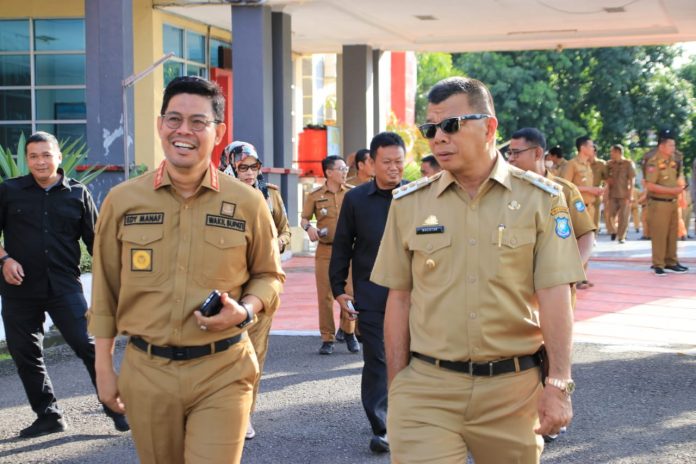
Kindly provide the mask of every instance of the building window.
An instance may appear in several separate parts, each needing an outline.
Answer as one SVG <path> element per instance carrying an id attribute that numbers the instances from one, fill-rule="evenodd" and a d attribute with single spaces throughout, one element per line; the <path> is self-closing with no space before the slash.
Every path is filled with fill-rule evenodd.
<path id="1" fill-rule="evenodd" d="M 85 22 L 83 18 L 69 19 L 46 19 L 0 20 L 0 146 L 14 149 L 21 133 L 27 135 L 38 130 L 43 130 L 53 133 L 60 140 L 86 138 Z"/>
<path id="2" fill-rule="evenodd" d="M 168 85 L 175 77 L 186 75 L 194 75 L 206 78 L 209 76 L 209 68 L 219 67 L 218 50 L 220 46 L 229 48 L 231 44 L 212 38 L 208 38 L 204 35 L 180 28 L 165 24 L 163 28 L 163 43 L 164 53 L 174 52 L 174 57 L 165 62 L 163 67 L 164 77 L 164 86 Z"/>

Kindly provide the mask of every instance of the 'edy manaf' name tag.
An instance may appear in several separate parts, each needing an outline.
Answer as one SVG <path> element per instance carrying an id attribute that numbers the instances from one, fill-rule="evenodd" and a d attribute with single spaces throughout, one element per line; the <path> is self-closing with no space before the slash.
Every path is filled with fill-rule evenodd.
<path id="1" fill-rule="evenodd" d="M 243 232 L 245 231 L 245 221 L 226 217 L 207 214 L 206 217 L 206 225 L 218 227 L 235 230 Z"/>
<path id="2" fill-rule="evenodd" d="M 148 213 L 128 214 L 124 216 L 124 225 L 149 224 L 163 224 L 164 213 L 160 212 L 151 212 L 153 213 Z"/>
<path id="3" fill-rule="evenodd" d="M 427 226 L 420 226 L 416 228 L 416 234 L 418 235 L 423 234 L 444 233 L 444 226 L 442 225 L 435 225 L 429 226 L 431 225 Z"/>

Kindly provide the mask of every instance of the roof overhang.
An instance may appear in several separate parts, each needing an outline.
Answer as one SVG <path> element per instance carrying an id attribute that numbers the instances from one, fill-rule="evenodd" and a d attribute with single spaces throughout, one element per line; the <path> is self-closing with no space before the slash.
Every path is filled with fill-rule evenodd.
<path id="1" fill-rule="evenodd" d="M 448 52 L 575 48 L 669 44 L 696 40 L 696 0 L 491 0 L 485 1 L 455 0 L 251 0 L 247 2 L 236 0 L 153 0 L 155 7 L 227 30 L 231 29 L 230 5 L 239 4 L 255 5 L 264 4 L 291 16 L 292 50 L 298 53 L 338 53 L 346 45 L 363 44 L 384 50 L 440 51 Z"/>

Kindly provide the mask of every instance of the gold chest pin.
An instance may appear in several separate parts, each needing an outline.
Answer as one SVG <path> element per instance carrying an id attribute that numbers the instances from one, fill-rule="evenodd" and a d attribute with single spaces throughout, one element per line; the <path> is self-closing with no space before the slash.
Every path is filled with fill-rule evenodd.
<path id="1" fill-rule="evenodd" d="M 520 203 L 515 200 L 511 200 L 507 205 L 508 209 L 515 211 L 520 209 L 521 207 Z"/>
<path id="2" fill-rule="evenodd" d="M 425 220 L 423 224 L 424 225 L 428 226 L 429 225 L 438 225 L 438 220 L 436 216 L 434 215 L 429 215 Z"/>

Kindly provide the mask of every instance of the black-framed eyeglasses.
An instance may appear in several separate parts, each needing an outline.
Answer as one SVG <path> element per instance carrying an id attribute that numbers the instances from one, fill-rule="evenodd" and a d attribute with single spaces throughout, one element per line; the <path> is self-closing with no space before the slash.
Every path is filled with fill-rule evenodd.
<path id="1" fill-rule="evenodd" d="M 240 172 L 246 172 L 250 170 L 254 171 L 258 171 L 260 169 L 261 165 L 260 163 L 256 163 L 249 165 L 243 164 L 239 164 L 236 169 Z"/>
<path id="2" fill-rule="evenodd" d="M 202 131 L 211 124 L 218 124 L 222 121 L 216 120 L 207 120 L 200 117 L 192 117 L 188 119 L 188 126 L 192 131 L 197 132 Z M 176 113 L 168 113 L 161 116 L 165 125 L 170 129 L 175 130 L 180 128 L 184 122 L 184 118 L 180 115 Z"/>
<path id="3" fill-rule="evenodd" d="M 513 150 L 515 149 L 509 149 L 507 153 L 507 158 L 517 157 L 518 156 L 522 153 L 529 150 L 535 149 L 539 147 L 538 145 L 536 145 L 521 149 Z"/>
<path id="4" fill-rule="evenodd" d="M 438 127 L 445 133 L 450 134 L 458 132 L 461 126 L 459 121 L 474 120 L 479 120 L 491 117 L 491 115 L 477 113 L 475 114 L 468 114 L 446 119 L 437 124 L 433 123 L 428 123 L 421 125 L 418 127 L 423 137 L 430 139 L 434 138 Z"/>

